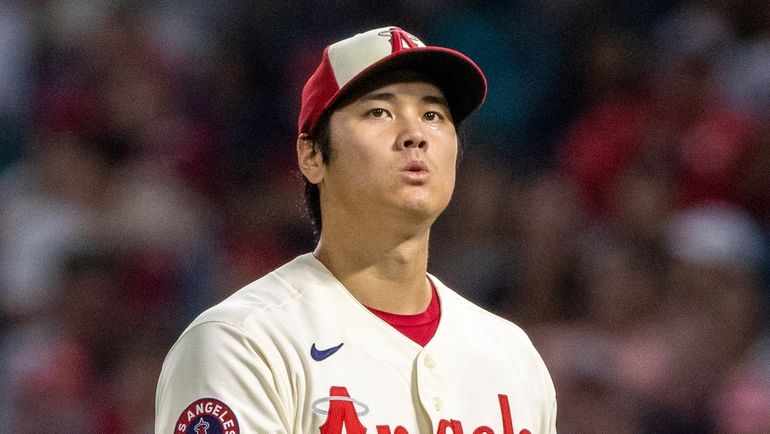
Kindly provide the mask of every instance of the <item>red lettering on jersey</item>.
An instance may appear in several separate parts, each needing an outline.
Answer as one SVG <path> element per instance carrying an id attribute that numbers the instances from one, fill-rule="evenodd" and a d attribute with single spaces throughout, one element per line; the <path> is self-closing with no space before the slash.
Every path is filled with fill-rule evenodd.
<path id="1" fill-rule="evenodd" d="M 513 430 L 513 426 L 511 414 L 510 407 L 507 395 L 500 394 L 498 395 L 501 412 L 502 421 L 503 429 L 503 434 L 514 434 Z"/>
<path id="2" fill-rule="evenodd" d="M 342 434 L 342 428 L 345 427 L 347 434 L 365 434 L 366 429 L 361 423 L 356 412 L 353 402 L 349 400 L 335 400 L 334 397 L 350 398 L 348 391 L 345 387 L 331 386 L 329 396 L 333 398 L 329 402 L 329 407 L 326 421 L 320 427 L 320 434 Z"/>
<path id="3" fill-rule="evenodd" d="M 354 403 L 345 387 L 332 386 L 329 393 L 330 397 L 327 419 L 320 427 L 320 434 L 342 434 L 344 426 L 346 434 L 365 434 L 367 429 L 361 422 L 356 411 Z M 503 434 L 516 434 L 514 431 L 511 411 L 508 396 L 500 393 L 498 397 L 500 407 Z M 462 422 L 454 419 L 440 419 L 436 434 L 463 434 Z M 377 434 L 409 434 L 405 427 L 398 425 L 392 432 L 390 425 L 376 425 Z M 494 430 L 488 426 L 482 425 L 473 430 L 473 434 L 495 434 Z M 523 429 L 517 434 L 532 434 L 528 429 Z"/>
<path id="4" fill-rule="evenodd" d="M 447 434 L 447 429 L 451 428 L 453 434 L 463 434 L 462 422 L 455 420 L 448 421 L 442 418 L 439 423 L 437 430 L 437 434 Z"/>
<path id="5" fill-rule="evenodd" d="M 406 48 L 417 48 L 417 44 L 413 41 L 409 34 L 402 30 L 398 28 L 394 28 L 390 30 L 391 35 L 392 53 L 398 52 Z"/>
<path id="6" fill-rule="evenodd" d="M 378 434 L 391 434 L 390 426 L 386 425 L 378 425 L 377 427 L 376 425 L 377 433 Z M 397 426 L 394 431 L 393 434 L 409 434 L 407 430 L 401 426 Z"/>

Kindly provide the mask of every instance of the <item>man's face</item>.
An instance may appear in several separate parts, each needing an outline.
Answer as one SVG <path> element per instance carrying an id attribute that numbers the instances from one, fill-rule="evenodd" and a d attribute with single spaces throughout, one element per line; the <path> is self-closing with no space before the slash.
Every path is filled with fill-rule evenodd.
<path id="1" fill-rule="evenodd" d="M 322 206 L 329 210 L 333 207 L 357 217 L 410 219 L 415 222 L 431 224 L 448 204 L 454 187 L 457 152 L 457 134 L 444 95 L 435 85 L 422 81 L 410 81 L 387 84 L 369 91 L 346 105 L 334 111 L 330 119 L 331 157 L 321 183 Z M 330 213 L 324 212 L 325 220 Z"/>

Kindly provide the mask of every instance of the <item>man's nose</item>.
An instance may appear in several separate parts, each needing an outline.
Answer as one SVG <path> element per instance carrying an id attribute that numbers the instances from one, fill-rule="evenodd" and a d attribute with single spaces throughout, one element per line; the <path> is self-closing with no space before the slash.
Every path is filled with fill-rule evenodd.
<path id="1" fill-rule="evenodd" d="M 397 140 L 400 147 L 407 148 L 415 147 L 421 149 L 426 149 L 428 144 L 426 135 L 424 131 L 425 126 L 418 120 L 406 119 L 402 121 L 402 127 Z"/>

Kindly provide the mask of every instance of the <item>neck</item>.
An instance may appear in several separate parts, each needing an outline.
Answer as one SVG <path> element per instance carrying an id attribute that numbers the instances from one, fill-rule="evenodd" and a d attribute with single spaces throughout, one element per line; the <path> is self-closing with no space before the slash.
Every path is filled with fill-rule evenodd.
<path id="1" fill-rule="evenodd" d="M 365 224 L 351 225 L 329 225 L 325 224 L 317 247 L 314 254 L 350 292 L 361 303 L 369 307 L 383 311 L 401 314 L 412 314 L 424 311 L 429 304 L 432 294 L 426 275 L 427 269 L 429 230 L 403 231 L 397 234 L 384 228 L 364 228 Z"/>

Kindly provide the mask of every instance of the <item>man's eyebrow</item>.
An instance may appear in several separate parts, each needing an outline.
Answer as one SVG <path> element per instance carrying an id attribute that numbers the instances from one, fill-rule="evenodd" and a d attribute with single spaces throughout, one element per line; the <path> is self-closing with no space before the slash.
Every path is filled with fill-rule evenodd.
<path id="1" fill-rule="evenodd" d="M 442 96 L 438 95 L 427 95 L 422 98 L 423 102 L 434 104 L 442 105 L 447 108 L 449 107 L 449 103 L 448 103 L 447 99 Z"/>
<path id="2" fill-rule="evenodd" d="M 360 99 L 360 101 L 391 101 L 395 99 L 395 94 L 388 92 L 374 92 L 363 95 Z"/>
<path id="3" fill-rule="evenodd" d="M 395 93 L 387 92 L 374 92 L 362 96 L 359 101 L 392 101 L 396 99 Z M 435 104 L 442 105 L 448 108 L 449 106 L 447 99 L 442 96 L 438 95 L 426 95 L 421 98 L 423 102 L 431 104 Z"/>

